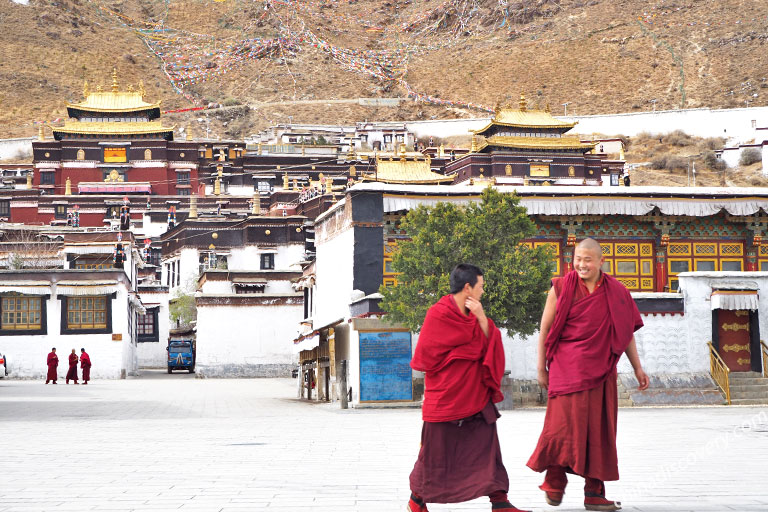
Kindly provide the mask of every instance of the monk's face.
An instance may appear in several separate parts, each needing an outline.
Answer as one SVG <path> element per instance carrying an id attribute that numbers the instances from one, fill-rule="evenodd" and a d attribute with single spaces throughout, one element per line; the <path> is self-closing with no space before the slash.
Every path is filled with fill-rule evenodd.
<path id="1" fill-rule="evenodd" d="M 589 282 L 593 282 L 598 279 L 600 270 L 604 260 L 603 254 L 598 254 L 593 250 L 580 247 L 576 247 L 574 255 L 574 268 L 578 273 L 580 278 Z"/>
<path id="2" fill-rule="evenodd" d="M 468 291 L 469 296 L 474 298 L 479 301 L 484 292 L 484 280 L 483 276 L 477 276 L 477 281 L 475 286 L 471 286 L 467 283 L 465 286 Z"/>

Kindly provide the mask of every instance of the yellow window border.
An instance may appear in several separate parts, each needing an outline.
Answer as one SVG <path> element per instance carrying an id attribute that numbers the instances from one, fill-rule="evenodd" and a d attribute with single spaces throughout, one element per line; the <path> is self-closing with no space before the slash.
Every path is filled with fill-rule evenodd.
<path id="1" fill-rule="evenodd" d="M 758 259 L 757 264 L 757 268 L 760 269 L 762 265 L 762 263 L 768 263 L 768 259 Z"/>
<path id="2" fill-rule="evenodd" d="M 610 275 L 614 275 L 614 266 L 613 264 L 614 260 L 612 259 L 606 259 L 604 263 L 605 264 L 606 264 L 609 266 L 609 270 L 605 273 L 607 273 Z"/>
<path id="3" fill-rule="evenodd" d="M 628 258 L 635 257 L 639 257 L 639 248 L 637 243 L 615 243 L 614 250 L 616 257 Z M 619 247 L 630 247 L 635 250 L 633 253 L 629 253 L 619 254 Z"/>
<path id="4" fill-rule="evenodd" d="M 654 260 L 651 258 L 644 258 L 640 259 L 640 265 L 639 269 L 641 277 L 642 276 L 653 276 L 654 274 Z M 650 264 L 650 271 L 647 273 L 643 272 L 643 263 L 645 262 L 649 262 Z"/>
<path id="5" fill-rule="evenodd" d="M 676 278 L 669 278 L 668 281 L 668 288 L 670 292 L 679 291 L 679 280 Z M 677 288 L 673 287 L 673 283 L 677 284 Z"/>
<path id="6" fill-rule="evenodd" d="M 653 257 L 653 244 L 649 243 L 640 243 L 639 246 L 639 253 L 641 257 Z M 648 248 L 648 253 L 646 254 L 644 253 L 644 249 Z"/>
<path id="7" fill-rule="evenodd" d="M 668 244 L 667 251 L 667 256 L 691 256 L 691 243 L 685 242 L 674 242 Z M 673 247 L 677 247 L 686 249 L 686 252 L 677 252 L 673 253 L 672 251 Z"/>
<path id="8" fill-rule="evenodd" d="M 641 277 L 640 280 L 641 285 L 641 289 L 646 290 L 651 290 L 651 292 L 654 288 L 654 280 L 653 278 L 645 277 Z"/>
<path id="9" fill-rule="evenodd" d="M 602 256 L 606 257 L 613 256 L 614 254 L 613 246 L 614 244 L 613 243 L 605 242 L 600 242 L 601 247 L 603 252 Z"/>
<path id="10" fill-rule="evenodd" d="M 534 249 L 542 246 L 546 246 L 554 248 L 554 255 L 559 257 L 560 253 L 560 244 L 557 242 L 534 242 L 533 245 Z"/>
<path id="11" fill-rule="evenodd" d="M 640 282 L 639 278 L 635 277 L 628 278 L 624 277 L 617 277 L 617 280 L 623 284 L 627 289 L 634 290 L 640 290 Z M 628 286 L 624 281 L 630 281 L 634 284 L 632 286 Z"/>
<path id="12" fill-rule="evenodd" d="M 393 278 L 385 278 L 382 280 L 382 284 L 386 287 L 391 287 L 399 285 L 397 279 Z"/>
<path id="13" fill-rule="evenodd" d="M 711 242 L 713 243 L 693 243 L 693 256 L 712 257 L 717 257 L 719 248 L 717 243 Z M 712 247 L 714 252 L 704 253 L 700 253 L 696 251 L 700 247 Z"/>
<path id="14" fill-rule="evenodd" d="M 711 258 L 694 258 L 694 263 L 693 270 L 695 271 L 699 271 L 696 267 L 697 263 L 700 262 L 713 262 L 714 264 L 714 271 L 718 271 L 720 266 L 719 265 L 719 261 L 717 257 L 713 257 Z"/>
<path id="15" fill-rule="evenodd" d="M 628 258 L 614 259 L 615 265 L 615 276 L 635 276 L 639 275 L 640 271 L 639 261 L 636 259 Z M 635 272 L 621 273 L 618 270 L 618 263 L 622 262 L 631 262 L 635 264 Z"/>
<path id="16" fill-rule="evenodd" d="M 743 258 L 721 258 L 720 260 L 720 264 L 718 270 L 722 271 L 723 263 L 724 262 L 735 261 L 740 263 L 741 269 L 740 271 L 744 271 L 744 267 L 745 267 Z"/>
<path id="17" fill-rule="evenodd" d="M 673 262 L 684 261 L 688 262 L 688 272 L 689 270 L 690 272 L 693 267 L 692 262 L 692 258 L 668 258 L 668 271 L 669 275 L 676 275 L 679 273 L 677 272 L 673 272 L 671 268 Z"/>
<path id="18" fill-rule="evenodd" d="M 743 256 L 744 245 L 741 243 L 720 243 L 720 248 L 719 246 L 721 256 Z M 738 246 L 740 252 L 736 253 L 725 253 L 723 248 L 728 246 Z"/>
<path id="19" fill-rule="evenodd" d="M 759 249 L 759 255 L 762 256 L 768 256 L 768 245 L 761 245 Z"/>

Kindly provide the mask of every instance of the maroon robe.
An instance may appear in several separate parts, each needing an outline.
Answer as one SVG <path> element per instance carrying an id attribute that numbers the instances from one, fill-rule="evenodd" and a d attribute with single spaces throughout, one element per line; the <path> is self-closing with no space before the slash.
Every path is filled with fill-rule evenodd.
<path id="1" fill-rule="evenodd" d="M 78 380 L 77 364 L 78 362 L 78 356 L 75 354 L 69 354 L 69 369 L 66 376 L 66 381 L 73 380 L 76 384 Z"/>
<path id="2" fill-rule="evenodd" d="M 619 480 L 616 446 L 617 414 L 616 365 L 631 341 L 634 332 L 643 325 L 639 312 L 627 289 L 612 277 L 603 273 L 591 294 L 575 271 L 553 282 L 557 298 L 556 315 L 545 344 L 549 374 L 548 402 L 544 425 L 537 447 L 526 465 L 538 472 L 550 469 L 543 490 L 562 490 L 566 484 L 563 480 L 559 489 L 553 488 L 549 473 L 565 471 L 601 481 Z"/>
<path id="3" fill-rule="evenodd" d="M 495 420 L 500 416 L 493 402 L 504 400 L 500 388 L 504 367 L 504 355 L 500 332 L 492 321 L 488 319 L 489 337 L 483 333 L 476 318 L 473 314 L 464 315 L 459 309 L 452 295 L 447 295 L 430 308 L 422 328 L 411 365 L 414 369 L 425 372 L 425 389 L 422 409 L 423 423 L 420 452 L 410 477 L 411 490 L 426 503 L 455 503 L 500 493 L 504 496 L 509 486 L 508 476 L 502 461 Z"/>
<path id="4" fill-rule="evenodd" d="M 57 374 L 58 358 L 55 352 L 50 352 L 47 357 L 47 361 L 48 371 L 46 379 L 46 384 L 50 381 L 56 383 L 57 379 Z"/>
<path id="5" fill-rule="evenodd" d="M 80 358 L 82 373 L 82 379 L 85 385 L 90 379 L 90 373 L 91 363 L 89 355 L 83 351 L 81 354 Z"/>

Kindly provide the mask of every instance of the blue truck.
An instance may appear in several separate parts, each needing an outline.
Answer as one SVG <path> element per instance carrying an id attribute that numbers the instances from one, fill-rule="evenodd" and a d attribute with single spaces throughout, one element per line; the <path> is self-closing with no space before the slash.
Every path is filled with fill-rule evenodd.
<path id="1" fill-rule="evenodd" d="M 173 339 L 168 342 L 167 352 L 168 350 L 167 369 L 169 374 L 176 370 L 188 370 L 190 374 L 195 372 L 195 344 L 193 340 L 189 339 Z"/>

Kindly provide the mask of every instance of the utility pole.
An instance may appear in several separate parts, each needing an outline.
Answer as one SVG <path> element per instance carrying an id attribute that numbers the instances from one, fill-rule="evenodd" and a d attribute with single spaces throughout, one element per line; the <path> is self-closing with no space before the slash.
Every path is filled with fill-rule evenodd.
<path id="1" fill-rule="evenodd" d="M 567 116 L 567 105 L 571 104 L 569 103 L 571 102 L 566 102 L 561 105 L 564 106 L 564 116 Z"/>
<path id="2" fill-rule="evenodd" d="M 652 110 L 654 113 L 655 111 L 655 107 L 657 100 L 658 99 L 653 99 L 649 101 L 653 105 Z"/>

